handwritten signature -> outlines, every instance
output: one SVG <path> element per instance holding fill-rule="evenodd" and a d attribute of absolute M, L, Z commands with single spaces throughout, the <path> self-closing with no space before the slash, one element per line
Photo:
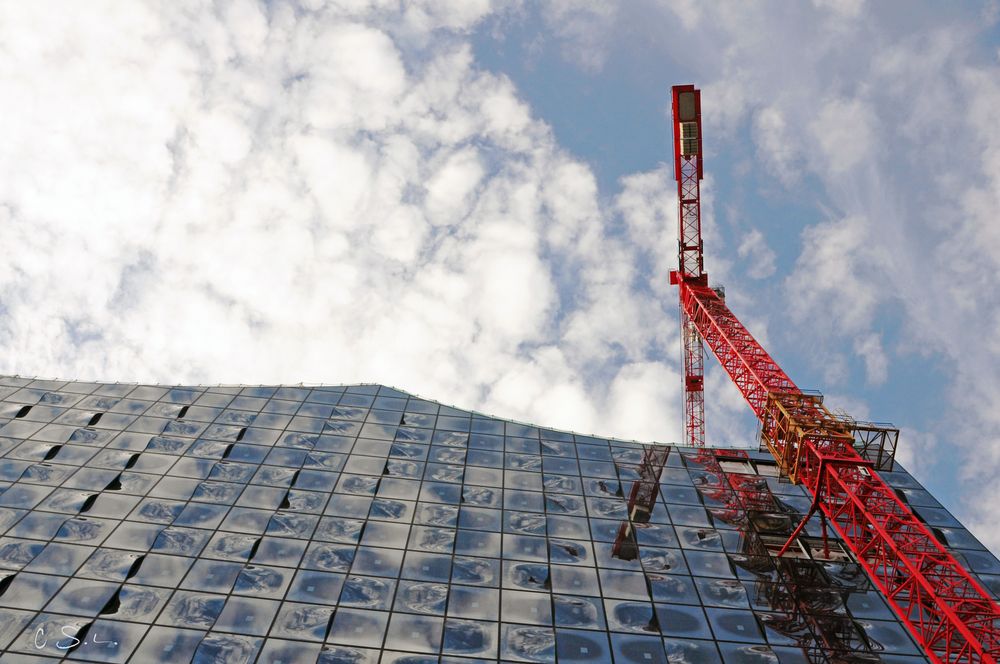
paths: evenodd
<path fill-rule="evenodd" d="M 53 644 L 55 648 L 62 650 L 68 650 L 73 649 L 82 644 L 85 645 L 89 642 L 98 645 L 109 645 L 109 647 L 116 647 L 119 645 L 117 641 L 111 640 L 102 641 L 97 638 L 96 634 L 87 634 L 88 640 L 82 640 L 76 637 L 82 628 L 74 625 L 64 625 L 60 628 L 60 632 L 66 639 L 57 641 Z M 34 644 L 37 649 L 44 649 L 48 643 L 48 639 L 44 626 L 39 626 L 35 633 L 34 640 Z"/>

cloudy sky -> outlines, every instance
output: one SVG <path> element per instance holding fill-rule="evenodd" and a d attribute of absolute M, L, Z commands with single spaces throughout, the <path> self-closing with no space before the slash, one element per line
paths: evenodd
<path fill-rule="evenodd" d="M 0 243 L 0 372 L 47 377 L 178 383 L 381 382 L 467 408 L 584 432 L 671 443 L 682 437 L 677 304 L 666 274 L 676 262 L 676 198 L 669 163 L 669 86 L 690 81 L 703 89 L 707 267 L 714 282 L 726 284 L 729 304 L 797 382 L 859 418 L 897 423 L 906 464 L 996 552 L 1000 530 L 991 512 L 1000 501 L 1000 201 L 1000 9 L 997 4 L 815 0 L 811 3 L 622 2 L 482 0 L 241 2 L 207 3 L 0 3 Z M 756 423 L 720 370 L 708 362 L 708 436 L 711 444 L 753 444 Z"/>

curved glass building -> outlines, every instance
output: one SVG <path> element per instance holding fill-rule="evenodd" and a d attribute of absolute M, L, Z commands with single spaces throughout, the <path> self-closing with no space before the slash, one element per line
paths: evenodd
<path fill-rule="evenodd" d="M 0 661 L 319 663 L 528 662 L 921 662 L 927 660 L 848 552 L 814 520 L 780 559 L 778 553 L 811 504 L 801 488 L 781 479 L 768 453 L 649 445 L 545 429 L 446 406 L 380 385 L 175 387 L 48 381 L 0 377 Z M 881 474 L 987 588 L 1000 589 L 1000 563 L 898 464 Z"/>

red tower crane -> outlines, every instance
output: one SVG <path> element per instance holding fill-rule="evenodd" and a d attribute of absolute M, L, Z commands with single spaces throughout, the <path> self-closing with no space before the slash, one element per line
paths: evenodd
<path fill-rule="evenodd" d="M 903 502 L 856 450 L 851 420 L 835 416 L 823 404 L 821 395 L 802 392 L 729 309 L 720 293 L 709 286 L 703 263 L 699 182 L 703 173 L 700 92 L 692 84 L 672 88 L 674 162 L 679 198 L 679 268 L 670 275 L 670 283 L 679 286 L 684 363 L 685 433 L 688 445 L 704 446 L 703 343 L 708 345 L 761 422 L 761 438 L 776 460 L 784 476 L 794 483 L 802 484 L 812 497 L 811 509 L 779 555 L 784 553 L 813 513 L 818 511 L 836 532 L 933 662 L 996 662 L 1000 654 L 1000 607 Z"/>

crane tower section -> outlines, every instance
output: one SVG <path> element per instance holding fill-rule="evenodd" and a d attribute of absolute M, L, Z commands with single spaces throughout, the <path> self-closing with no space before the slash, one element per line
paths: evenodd
<path fill-rule="evenodd" d="M 698 182 L 702 172 L 701 152 L 700 94 L 692 85 L 673 87 L 675 170 L 678 182 L 680 217 L 679 270 L 670 275 L 671 283 L 679 286 L 685 360 L 686 432 L 689 444 L 703 444 L 704 420 L 691 418 L 692 404 L 703 405 L 700 358 L 688 357 L 706 342 L 761 422 L 761 438 L 778 463 L 783 476 L 805 487 L 812 498 L 812 509 L 782 549 L 784 554 L 812 513 L 818 512 L 824 524 L 828 522 L 928 655 L 935 662 L 995 663 L 1000 656 L 1000 609 L 985 590 L 950 553 L 855 449 L 854 422 L 834 415 L 824 405 L 821 395 L 802 392 L 736 317 L 716 290 L 710 287 L 703 267 Z M 688 329 L 699 342 L 688 341 Z"/>
<path fill-rule="evenodd" d="M 707 276 L 704 271 L 701 231 L 700 183 L 703 173 L 701 128 L 700 92 L 691 85 L 674 87 L 672 96 L 674 159 L 674 168 L 678 191 L 679 229 L 678 272 L 684 279 L 707 285 Z M 704 355 L 703 342 L 693 322 L 681 308 L 682 359 L 684 368 L 685 438 L 688 445 L 702 448 L 705 443 L 704 393 Z"/>

